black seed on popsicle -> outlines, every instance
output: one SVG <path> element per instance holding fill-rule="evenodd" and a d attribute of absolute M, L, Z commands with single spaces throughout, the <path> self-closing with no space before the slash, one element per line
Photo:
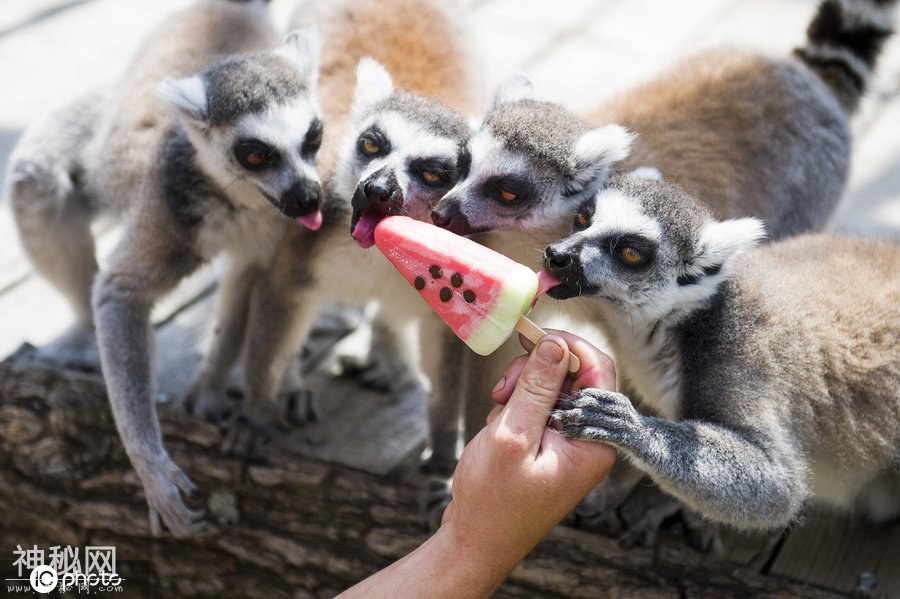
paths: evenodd
<path fill-rule="evenodd" d="M 463 296 L 464 300 L 468 303 L 472 303 L 475 301 L 476 297 L 475 292 L 471 290 L 468 290 L 464 291 Z"/>
<path fill-rule="evenodd" d="M 452 297 L 452 293 L 451 289 L 447 287 L 442 287 L 439 293 L 439 296 L 442 302 L 449 302 Z"/>
<path fill-rule="evenodd" d="M 459 273 L 454 273 L 451 278 L 451 284 L 456 288 L 460 287 L 462 285 L 463 281 L 462 275 Z"/>
<path fill-rule="evenodd" d="M 416 289 L 421 291 L 425 286 L 425 281 L 423 277 L 419 276 L 417 276 L 414 281 L 414 285 Z"/>
<path fill-rule="evenodd" d="M 442 271 L 440 267 L 436 265 L 432 265 L 429 269 L 429 271 L 431 275 L 434 279 L 439 279 L 442 275 Z"/>

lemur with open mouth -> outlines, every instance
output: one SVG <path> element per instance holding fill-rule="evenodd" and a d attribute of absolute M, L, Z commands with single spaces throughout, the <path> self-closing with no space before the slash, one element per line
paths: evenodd
<path fill-rule="evenodd" d="M 319 41 L 314 31 L 291 33 L 280 46 L 264 1 L 238 2 L 205 0 L 172 15 L 150 33 L 124 76 L 115 86 L 52 115 L 26 134 L 12 156 L 9 193 L 23 243 L 35 267 L 67 295 L 79 319 L 70 341 L 96 336 L 113 413 L 124 447 L 145 489 L 153 532 L 161 532 L 160 521 L 177 537 L 200 527 L 203 515 L 187 508 L 181 495 L 196 488 L 164 448 L 155 409 L 151 310 L 156 302 L 188 275 L 223 251 L 234 261 L 221 287 L 220 308 L 225 314 L 248 301 L 252 278 L 270 261 L 285 227 L 320 227 L 322 191 L 315 161 L 322 138 L 322 125 L 315 97 Z M 120 214 L 125 230 L 106 268 L 98 273 L 89 223 L 102 210 Z"/>
<path fill-rule="evenodd" d="M 323 173 L 328 173 L 322 230 L 315 232 L 292 230 L 284 238 L 271 268 L 255 287 L 243 342 L 244 400 L 227 436 L 226 449 L 239 454 L 256 454 L 284 415 L 275 402 L 280 380 L 322 306 L 328 302 L 362 303 L 374 298 L 381 301 L 381 317 L 394 333 L 403 336 L 411 325 L 421 327 L 421 360 L 415 344 L 402 344 L 408 363 L 421 364 L 435 391 L 446 388 L 439 378 L 452 376 L 458 356 L 465 356 L 465 349 L 377 251 L 361 251 L 372 245 L 376 222 L 390 214 L 406 214 L 425 221 L 440 198 L 457 182 L 461 171 L 460 152 L 472 131 L 462 113 L 474 112 L 481 95 L 470 41 L 459 11 L 435 1 L 394 0 L 339 3 L 312 1 L 298 6 L 293 25 L 316 23 L 327 42 L 323 49 L 320 90 L 327 128 L 323 154 Z M 211 351 L 210 356 L 231 358 L 208 360 L 193 388 L 194 397 L 202 397 L 207 413 L 214 417 L 228 403 L 223 390 L 226 376 L 242 345 L 228 340 L 231 346 Z M 448 399 L 431 397 L 429 409 L 434 451 L 432 462 L 452 469 L 457 442 L 440 439 L 447 422 L 459 420 L 458 394 L 449 392 Z M 443 352 L 446 343 L 455 350 Z"/>
<path fill-rule="evenodd" d="M 753 216 L 763 219 L 773 240 L 824 227 L 847 183 L 851 137 L 847 119 L 859 102 L 883 42 L 891 34 L 893 1 L 859 0 L 823 0 L 809 26 L 806 43 L 789 57 L 772 58 L 737 50 L 709 50 L 680 63 L 668 73 L 600 105 L 584 120 L 558 105 L 533 99 L 532 83 L 521 74 L 502 83 L 485 118 L 467 146 L 470 167 L 464 178 L 444 197 L 433 213 L 434 223 L 461 234 L 479 234 L 479 240 L 525 264 L 537 264 L 541 248 L 566 234 L 574 209 L 602 188 L 612 167 L 628 171 L 649 167 L 649 171 L 677 184 L 705 203 L 717 218 Z M 497 373 L 519 352 L 517 344 L 509 343 L 486 359 L 471 359 L 473 370 L 463 377 L 472 381 L 467 397 L 487 397 Z M 467 439 L 479 431 L 491 402 L 470 400 L 466 405 Z M 535 319 L 545 322 L 557 317 L 560 307 L 543 301 L 536 306 Z M 576 310 L 562 308 L 578 325 L 567 324 L 586 334 L 591 328 Z M 614 123 L 596 127 L 588 123 Z"/>
<path fill-rule="evenodd" d="M 561 282 L 547 293 L 557 299 L 584 297 L 586 308 L 608 335 L 617 359 L 618 371 L 657 416 L 642 415 L 625 394 L 589 388 L 559 402 L 550 419 L 568 437 L 610 443 L 659 486 L 708 519 L 743 529 L 774 529 L 794 522 L 807 498 L 843 510 L 855 511 L 878 523 L 900 517 L 900 277 L 900 245 L 831 235 L 806 235 L 754 248 L 765 233 L 758 218 L 716 220 L 705 206 L 672 183 L 615 176 L 594 200 L 585 201 L 574 217 L 574 234 L 547 247 L 543 265 Z"/>

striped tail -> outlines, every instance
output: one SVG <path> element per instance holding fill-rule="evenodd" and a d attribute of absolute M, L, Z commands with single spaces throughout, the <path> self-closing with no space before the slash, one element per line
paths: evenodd
<path fill-rule="evenodd" d="M 848 114 L 855 110 L 864 92 L 884 42 L 893 32 L 893 10 L 896 0 L 823 0 L 808 28 L 806 45 L 793 51 L 806 64 L 829 86 Z"/>

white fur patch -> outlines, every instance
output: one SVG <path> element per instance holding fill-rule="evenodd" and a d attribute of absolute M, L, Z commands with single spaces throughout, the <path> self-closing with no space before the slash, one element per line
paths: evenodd
<path fill-rule="evenodd" d="M 179 79 L 167 77 L 157 85 L 156 90 L 157 98 L 166 105 L 176 110 L 180 114 L 192 121 L 202 122 L 207 119 L 208 105 L 206 89 L 206 83 L 200 75 L 195 75 L 190 77 Z"/>
<path fill-rule="evenodd" d="M 642 179 L 660 181 L 663 179 L 661 172 L 656 167 L 643 166 L 645 167 L 639 167 L 627 173 L 631 177 Z"/>
<path fill-rule="evenodd" d="M 516 173 L 527 172 L 530 167 L 524 156 L 511 152 L 505 148 L 503 143 L 486 129 L 481 129 L 470 140 L 469 147 L 471 154 L 471 164 L 470 173 L 466 180 L 483 180 L 490 177 Z"/>
<path fill-rule="evenodd" d="M 588 236 L 596 238 L 607 236 L 611 234 L 638 235 L 651 240 L 659 240 L 661 236 L 661 230 L 657 221 L 643 213 L 638 202 L 620 191 L 615 189 L 607 189 L 602 191 L 597 195 L 595 211 L 591 224 L 587 231 Z"/>
<path fill-rule="evenodd" d="M 535 95 L 533 83 L 529 77 L 523 73 L 518 72 L 509 76 L 500 83 L 495 91 L 494 95 L 489 108 L 489 111 L 507 103 L 528 99 L 532 99 Z"/>
<path fill-rule="evenodd" d="M 356 73 L 356 85 L 352 105 L 352 112 L 355 118 L 361 118 L 371 106 L 386 99 L 393 93 L 394 87 L 392 78 L 384 66 L 371 57 L 364 57 L 358 63 Z"/>

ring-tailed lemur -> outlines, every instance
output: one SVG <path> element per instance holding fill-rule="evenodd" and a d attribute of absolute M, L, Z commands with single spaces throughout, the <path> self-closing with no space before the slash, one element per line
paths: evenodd
<path fill-rule="evenodd" d="M 776 59 L 737 50 L 708 50 L 677 65 L 667 74 L 601 105 L 588 116 L 588 122 L 615 123 L 639 134 L 622 168 L 655 167 L 665 180 L 675 182 L 702 200 L 721 218 L 753 215 L 765 220 L 772 239 L 823 227 L 841 193 L 847 173 L 850 138 L 846 117 L 856 106 L 882 44 L 892 30 L 891 2 L 872 0 L 824 0 L 809 27 L 807 43 L 789 58 Z M 587 122 L 556 104 L 534 100 L 531 84 L 523 75 L 513 76 L 498 89 L 494 102 L 470 143 L 471 168 L 465 179 L 446 195 L 434 212 L 434 222 L 461 234 L 492 231 L 546 232 L 550 227 L 565 226 L 574 207 L 602 186 L 609 165 L 622 157 L 612 152 L 604 154 L 610 136 L 625 136 L 613 127 L 591 129 Z"/>
<path fill-rule="evenodd" d="M 616 166 L 628 170 L 650 166 L 703 201 L 719 219 L 754 215 L 764 220 L 773 239 L 823 227 L 844 189 L 849 161 L 850 138 L 847 117 L 857 103 L 879 51 L 892 26 L 891 1 L 861 0 L 824 0 L 809 27 L 806 44 L 791 57 L 776 59 L 736 50 L 710 50 L 677 65 L 666 74 L 600 105 L 585 121 L 557 105 L 534 100 L 530 82 L 520 75 L 500 86 L 492 106 L 468 146 L 471 166 L 465 179 L 446 195 L 433 214 L 435 223 L 461 233 L 484 231 L 481 241 L 523 263 L 537 265 L 541 248 L 566 234 L 572 210 L 601 187 L 611 164 L 628 152 L 629 131 L 637 133 L 628 156 Z M 468 397 L 487 397 L 497 374 L 519 350 L 514 342 L 487 358 L 470 359 L 475 369 L 464 376 L 477 390 Z M 491 402 L 466 402 L 467 439 L 481 428 Z M 555 305 L 538 303 L 535 317 L 545 322 L 557 317 Z M 610 126 L 593 128 L 588 123 L 617 123 L 627 130 Z M 567 316 L 578 321 L 577 310 Z M 587 323 L 581 333 L 592 330 Z"/>
<path fill-rule="evenodd" d="M 642 416 L 625 394 L 588 388 L 560 402 L 550 418 L 568 437 L 609 442 L 668 492 L 707 518 L 743 529 L 770 529 L 790 524 L 808 497 L 841 509 L 855 510 L 880 523 L 900 516 L 900 277 L 900 245 L 827 235 L 802 236 L 751 249 L 765 234 L 761 221 L 751 218 L 716 221 L 702 204 L 673 184 L 615 176 L 593 201 L 585 202 L 574 218 L 574 234 L 547 247 L 544 267 L 562 283 L 548 291 L 556 300 L 581 296 L 614 347 L 618 372 L 659 417 Z"/>
<path fill-rule="evenodd" d="M 154 406 L 153 345 L 150 312 L 155 302 L 195 269 L 223 251 L 235 261 L 223 284 L 221 303 L 223 313 L 239 318 L 246 312 L 251 280 L 271 258 L 283 230 L 296 218 L 312 229 L 319 226 L 321 190 L 315 160 L 323 133 L 315 97 L 319 36 L 313 31 L 290 34 L 280 48 L 263 1 L 245 3 L 204 1 L 173 15 L 152 33 L 98 115 L 74 172 L 66 162 L 46 164 L 47 148 L 31 147 L 19 153 L 12 168 L 12 199 L 23 240 L 36 267 L 51 277 L 62 272 L 79 273 L 78 282 L 54 280 L 70 297 L 88 331 L 93 313 L 102 366 L 117 427 L 129 457 L 145 488 L 153 532 L 160 532 L 160 516 L 169 530 L 178 536 L 196 529 L 200 515 L 186 508 L 181 496 L 195 487 L 164 449 Z M 122 214 L 125 232 L 106 269 L 98 274 L 89 294 L 95 267 L 89 224 L 93 211 L 111 209 Z M 71 212 L 80 216 L 71 222 L 60 223 L 60 216 Z M 55 243 L 75 239 L 73 246 L 55 247 Z M 57 139 L 66 144 L 70 134 L 62 131 Z"/>
<path fill-rule="evenodd" d="M 323 163 L 337 165 L 328 185 L 323 229 L 315 234 L 294 229 L 286 235 L 270 270 L 255 287 L 252 311 L 247 325 L 243 367 L 245 398 L 230 427 L 225 449 L 241 453 L 255 453 L 280 415 L 275 400 L 278 383 L 324 302 L 380 300 L 382 317 L 395 334 L 421 322 L 422 367 L 433 382 L 439 377 L 453 377 L 455 357 L 465 355 L 463 347 L 398 276 L 395 270 L 377 251 L 361 251 L 351 234 L 364 246 L 371 245 L 372 228 L 385 213 L 401 212 L 427 221 L 432 207 L 457 179 L 459 150 L 471 132 L 465 119 L 457 113 L 474 111 L 480 96 L 470 42 L 458 12 L 436 1 L 405 0 L 367 1 L 350 3 L 308 2 L 297 8 L 305 23 L 314 22 L 329 42 L 323 49 L 320 90 L 328 131 L 323 149 Z M 455 392 L 446 400 L 432 397 L 429 408 L 435 464 L 452 464 L 457 442 L 443 439 L 443 429 L 460 417 Z M 193 394 L 202 397 L 209 416 L 215 417 L 227 403 L 223 386 L 231 361 L 209 362 L 193 387 Z M 354 92 L 352 64 L 367 55 L 383 62 L 387 70 L 371 59 L 360 62 Z M 415 343 L 405 345 L 410 363 L 420 363 Z M 440 357 L 445 342 L 457 350 Z M 446 101 L 449 108 L 425 97 Z M 447 385 L 432 383 L 434 390 Z"/>

